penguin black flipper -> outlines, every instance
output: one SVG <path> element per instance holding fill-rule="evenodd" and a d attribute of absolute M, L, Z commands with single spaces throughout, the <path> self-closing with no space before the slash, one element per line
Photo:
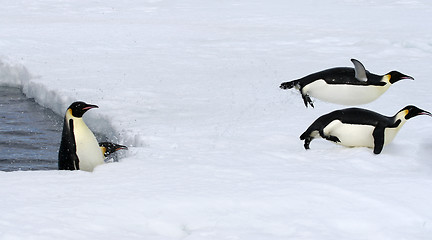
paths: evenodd
<path fill-rule="evenodd" d="M 355 59 L 351 59 L 352 63 L 354 64 L 355 74 L 355 78 L 360 81 L 365 82 L 368 80 L 365 67 L 364 66 L 361 62 Z"/>
<path fill-rule="evenodd" d="M 383 148 L 385 139 L 385 127 L 381 126 L 376 126 L 372 134 L 374 139 L 374 148 L 373 150 L 374 154 L 380 154 Z"/>
<path fill-rule="evenodd" d="M 79 160 L 77 155 L 76 154 L 76 148 L 75 137 L 73 133 L 73 128 L 74 128 L 72 119 L 70 119 L 69 122 L 69 127 L 65 119 L 63 130 L 61 144 L 59 152 L 59 170 L 79 170 Z"/>
<path fill-rule="evenodd" d="M 323 137 L 325 139 L 329 141 L 336 142 L 334 143 L 339 143 L 340 141 L 338 137 L 330 135 Z"/>
<path fill-rule="evenodd" d="M 76 153 L 77 152 L 76 147 L 76 143 L 74 131 L 74 124 L 72 119 L 70 119 L 69 122 L 70 129 L 69 133 L 71 136 L 71 141 L 69 142 L 70 146 L 70 149 L 72 149 L 72 151 L 70 154 L 71 160 L 74 166 L 75 171 L 80 169 L 79 164 L 79 159 Z"/>

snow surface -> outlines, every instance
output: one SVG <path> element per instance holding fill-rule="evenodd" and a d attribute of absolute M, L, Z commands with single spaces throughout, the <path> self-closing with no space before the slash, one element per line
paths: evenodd
<path fill-rule="evenodd" d="M 80 100 L 99 105 L 99 109 L 91 110 L 84 118 L 90 128 L 128 146 L 129 150 L 119 162 L 97 167 L 93 173 L 60 171 L 0 172 L 0 239 L 201 239 L 324 239 L 432 239 L 432 161 L 432 118 L 421 116 L 408 121 L 393 141 L 377 156 L 369 148 L 347 148 L 322 140 L 314 140 L 309 151 L 304 150 L 299 136 L 318 116 L 342 107 L 316 100 L 315 109 L 306 109 L 298 92 L 279 90 L 279 84 L 325 68 L 351 65 L 350 58 L 360 59 L 370 72 L 383 74 L 394 69 L 413 76 L 415 81 L 399 81 L 376 101 L 363 107 L 391 116 L 406 105 L 413 104 L 430 111 L 432 39 L 432 2 L 425 0 L 394 0 L 258 1 L 227 0 L 211 1 L 189 0 L 174 1 L 169 0 L 125 1 L 43 0 L 27 1 L 3 0 L 0 10 L 0 81 L 2 85 L 20 86 L 27 96 L 62 115 L 71 101 Z"/>

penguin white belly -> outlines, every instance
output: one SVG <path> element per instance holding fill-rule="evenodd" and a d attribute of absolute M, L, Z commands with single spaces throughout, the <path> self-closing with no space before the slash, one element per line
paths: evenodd
<path fill-rule="evenodd" d="M 340 140 L 339 144 L 350 147 L 374 147 L 374 140 L 372 134 L 375 127 L 370 125 L 345 124 L 338 120 L 334 120 L 323 129 L 325 135 L 336 136 Z"/>
<path fill-rule="evenodd" d="M 317 80 L 303 87 L 303 93 L 319 99 L 325 101 L 339 104 L 348 105 L 356 105 L 365 104 L 373 101 L 381 95 L 389 88 L 390 84 L 387 84 L 383 86 L 375 86 L 371 85 L 367 86 L 363 85 L 333 84 L 329 84 L 322 80 Z"/>
<path fill-rule="evenodd" d="M 82 119 L 78 119 L 74 118 L 74 131 L 76 146 L 76 150 L 79 161 L 80 170 L 88 171 L 92 171 L 97 166 L 104 163 L 103 154 L 94 135 L 84 122 Z"/>
<path fill-rule="evenodd" d="M 349 147 L 365 147 L 374 148 L 374 143 L 373 132 L 376 126 L 367 125 L 353 124 L 349 124 L 343 123 L 338 120 L 334 120 L 323 129 L 325 135 L 336 136 L 340 140 L 339 144 Z M 389 144 L 394 138 L 397 134 L 403 123 L 396 128 L 386 128 L 384 132 L 384 145 Z"/>

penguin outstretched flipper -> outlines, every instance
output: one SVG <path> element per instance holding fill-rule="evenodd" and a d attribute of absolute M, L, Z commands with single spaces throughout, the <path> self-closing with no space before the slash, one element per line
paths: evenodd
<path fill-rule="evenodd" d="M 351 59 L 352 63 L 354 64 L 355 74 L 355 78 L 359 80 L 359 81 L 366 82 L 368 79 L 366 74 L 366 70 L 363 64 L 359 61 L 355 59 Z"/>

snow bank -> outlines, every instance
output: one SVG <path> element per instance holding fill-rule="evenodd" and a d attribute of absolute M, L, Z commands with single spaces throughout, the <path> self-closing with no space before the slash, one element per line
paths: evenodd
<path fill-rule="evenodd" d="M 40 105 L 51 109 L 58 114 L 62 116 L 69 105 L 75 101 L 82 100 L 63 94 L 61 91 L 50 89 L 45 83 L 36 81 L 41 77 L 32 76 L 28 70 L 24 65 L 17 63 L 8 63 L 7 61 L 0 59 L 0 87 L 3 86 L 16 87 L 21 89 L 28 98 L 33 98 Z M 105 135 L 110 141 L 117 142 L 122 142 L 127 144 L 130 146 L 139 146 L 142 144 L 139 139 L 133 133 L 131 137 L 123 139 L 116 131 L 111 124 L 109 117 L 103 114 L 92 114 L 87 120 L 94 130 L 95 132 Z M 93 124 L 93 122 L 97 122 L 97 124 Z"/>
<path fill-rule="evenodd" d="M 21 87 L 27 86 L 28 83 L 31 77 L 30 74 L 26 68 L 26 67 L 20 64 L 12 64 L 8 63 L 1 59 L 0 60 L 0 86 Z"/>

